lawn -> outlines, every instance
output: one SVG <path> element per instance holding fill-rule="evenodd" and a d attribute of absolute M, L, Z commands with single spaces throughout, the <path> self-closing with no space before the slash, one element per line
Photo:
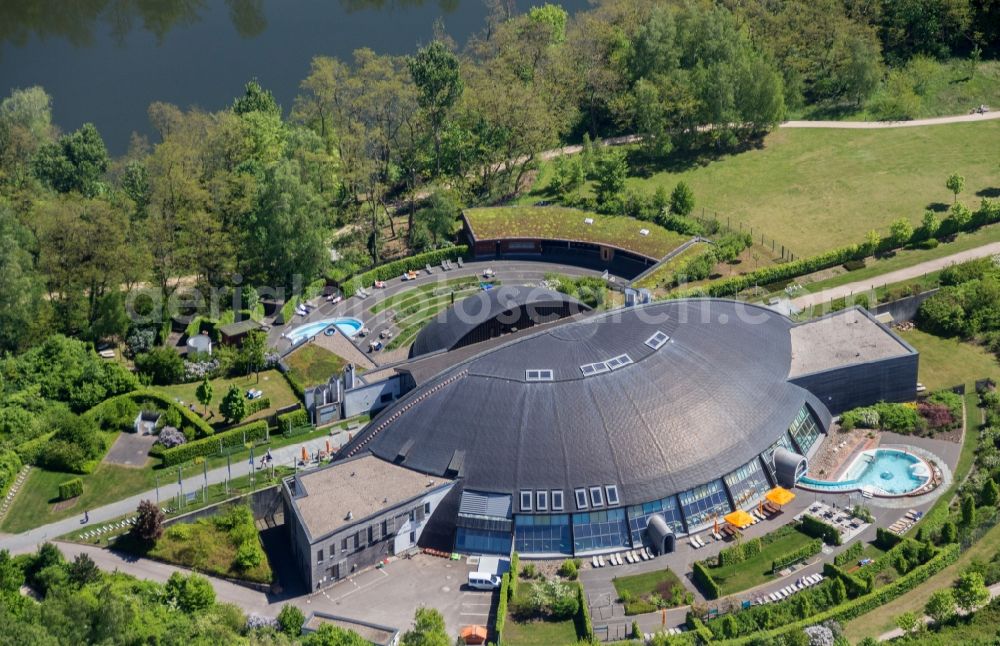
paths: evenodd
<path fill-rule="evenodd" d="M 307 343 L 285 358 L 291 374 L 304 387 L 308 387 L 327 383 L 331 376 L 341 374 L 347 363 L 345 359 L 314 343 Z M 356 371 L 360 374 L 364 369 L 359 367 Z"/>
<path fill-rule="evenodd" d="M 191 523 L 180 523 L 170 526 L 156 543 L 145 555 L 154 559 L 191 568 L 207 574 L 269 584 L 272 580 L 272 571 L 261 547 L 259 564 L 246 568 L 239 568 L 235 557 L 240 544 L 233 537 L 240 528 L 251 538 L 248 542 L 260 544 L 252 517 L 248 514 L 248 525 L 230 530 L 221 523 L 227 516 L 215 516 L 199 519 Z"/>
<path fill-rule="evenodd" d="M 775 531 L 780 533 L 770 542 L 764 545 L 760 553 L 749 559 L 732 565 L 709 568 L 709 573 L 720 587 L 722 595 L 727 595 L 742 591 L 773 580 L 771 565 L 774 559 L 797 550 L 813 540 L 809 536 L 789 526 L 787 530 L 783 528 Z"/>
<path fill-rule="evenodd" d="M 893 220 L 903 216 L 917 226 L 926 209 L 946 210 L 953 200 L 944 183 L 947 176 L 956 170 L 966 177 L 966 190 L 960 197 L 972 207 L 979 203 L 977 192 L 1000 190 L 1000 176 L 994 151 L 1000 146 L 1000 120 L 928 127 L 872 130 L 780 129 L 770 134 L 759 148 L 711 160 L 670 159 L 664 167 L 628 180 L 627 187 L 650 195 L 659 185 L 671 190 L 681 179 L 691 186 L 697 199 L 696 215 L 716 215 L 723 222 L 742 222 L 791 249 L 798 256 L 807 256 L 848 244 L 862 242 L 866 232 L 874 228 L 885 234 Z M 524 199 L 538 199 L 545 191 L 546 174 L 544 165 L 532 194 Z"/>
<path fill-rule="evenodd" d="M 579 639 L 575 620 L 573 618 L 559 621 L 545 620 L 518 621 L 508 613 L 503 634 L 503 646 L 546 646 L 568 644 L 576 644 Z M 531 582 L 523 579 L 518 585 L 515 600 L 529 593 Z"/>
<path fill-rule="evenodd" d="M 242 421 L 244 423 L 269 416 L 279 409 L 298 403 L 297 398 L 285 379 L 278 370 L 268 370 L 259 373 L 259 381 L 252 375 L 233 378 L 219 378 L 211 381 L 213 389 L 213 398 L 208 407 L 208 421 L 215 426 L 222 426 L 223 420 L 218 408 L 230 387 L 234 384 L 243 394 L 247 389 L 254 388 L 261 390 L 270 401 L 270 407 L 262 410 Z M 179 399 L 184 405 L 194 404 L 199 413 L 204 413 L 204 407 L 199 403 L 195 394 L 200 382 L 154 387 L 172 399 Z"/>
<path fill-rule="evenodd" d="M 622 577 L 615 577 L 612 582 L 620 599 L 632 599 L 625 603 L 626 615 L 640 614 L 658 609 L 650 600 L 651 595 L 656 594 L 669 604 L 662 607 L 673 607 L 684 603 L 684 594 L 686 590 L 678 577 L 670 569 L 666 569 Z M 681 590 L 681 599 L 675 599 L 674 590 Z"/>
<path fill-rule="evenodd" d="M 0 526 L 4 532 L 19 533 L 41 525 L 77 515 L 82 516 L 84 511 L 154 488 L 154 471 L 150 468 L 139 469 L 101 463 L 96 468 L 93 473 L 80 476 L 38 468 L 33 468 Z M 57 510 L 53 504 L 58 497 L 59 484 L 74 477 L 80 477 L 84 485 L 84 492 L 70 507 Z"/>
<path fill-rule="evenodd" d="M 571 208 L 515 206 L 511 207 L 475 208 L 464 211 L 477 240 L 515 239 L 519 238 L 569 240 L 611 245 L 658 260 L 690 238 L 665 229 L 651 222 L 640 221 L 627 217 L 607 216 Z M 585 224 L 585 218 L 593 218 L 593 224 Z M 640 229 L 649 230 L 648 235 L 640 235 Z"/>
<path fill-rule="evenodd" d="M 952 338 L 942 338 L 917 329 L 900 332 L 901 337 L 920 352 L 919 379 L 930 391 L 960 384 L 972 385 L 975 380 L 987 377 L 1000 381 L 1000 363 L 993 354 L 976 345 Z"/>

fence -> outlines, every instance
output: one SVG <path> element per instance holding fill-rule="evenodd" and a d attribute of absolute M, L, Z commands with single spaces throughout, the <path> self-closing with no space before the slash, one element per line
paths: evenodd
<path fill-rule="evenodd" d="M 768 237 L 758 229 L 755 233 L 754 227 L 738 220 L 734 223 L 731 216 L 726 215 L 724 221 L 715 210 L 710 211 L 702 206 L 701 215 L 692 216 L 704 226 L 710 226 L 713 222 L 717 223 L 721 230 L 728 232 L 749 232 L 755 244 L 759 243 L 762 247 L 769 247 L 774 255 L 779 257 L 781 261 L 792 261 L 799 257 L 787 246 L 772 238 Z"/>

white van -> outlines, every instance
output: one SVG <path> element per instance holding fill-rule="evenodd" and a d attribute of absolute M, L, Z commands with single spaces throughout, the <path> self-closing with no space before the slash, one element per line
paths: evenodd
<path fill-rule="evenodd" d="M 468 577 L 468 587 L 480 590 L 493 590 L 499 588 L 501 584 L 501 577 L 496 575 L 484 572 L 469 572 Z"/>

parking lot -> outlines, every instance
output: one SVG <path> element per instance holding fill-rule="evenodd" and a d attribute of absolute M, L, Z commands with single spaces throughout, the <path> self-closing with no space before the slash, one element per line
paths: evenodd
<path fill-rule="evenodd" d="M 411 625 L 414 611 L 422 605 L 438 609 L 444 617 L 449 633 L 455 634 L 464 626 L 471 624 L 490 626 L 496 593 L 470 590 L 465 587 L 468 572 L 475 570 L 475 566 L 466 564 L 465 560 L 455 561 L 419 554 L 411 558 L 395 561 L 380 569 L 367 570 L 310 596 L 305 605 L 299 604 L 305 610 L 317 610 L 353 618 L 362 618 L 368 621 L 405 630 Z"/>

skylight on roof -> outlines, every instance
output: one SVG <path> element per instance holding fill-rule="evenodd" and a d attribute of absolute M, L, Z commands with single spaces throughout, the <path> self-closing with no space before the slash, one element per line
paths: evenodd
<path fill-rule="evenodd" d="M 580 368 L 584 376 L 586 377 L 607 372 L 611 370 L 605 362 L 598 362 L 582 365 Z"/>
<path fill-rule="evenodd" d="M 634 363 L 628 354 L 623 354 L 615 357 L 605 362 L 609 369 L 614 370 L 627 365 Z"/>
<path fill-rule="evenodd" d="M 554 377 L 553 371 L 550 369 L 530 369 L 525 371 L 525 379 L 530 382 L 549 381 L 553 381 Z"/>
<path fill-rule="evenodd" d="M 661 331 L 657 330 L 650 338 L 645 341 L 645 344 L 655 350 L 659 349 L 661 347 L 668 341 L 670 337 Z"/>

